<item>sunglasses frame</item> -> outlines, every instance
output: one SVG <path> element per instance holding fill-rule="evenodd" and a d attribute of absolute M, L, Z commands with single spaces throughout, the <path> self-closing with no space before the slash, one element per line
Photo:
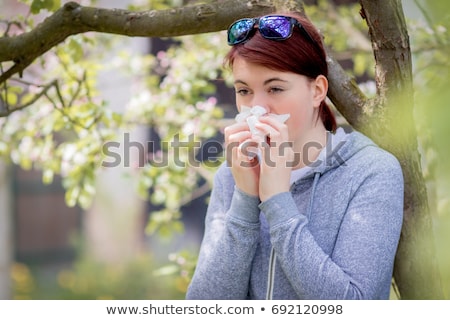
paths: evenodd
<path fill-rule="evenodd" d="M 278 41 L 288 40 L 292 35 L 294 27 L 298 26 L 299 28 L 310 41 L 316 45 L 318 44 L 311 36 L 298 20 L 294 18 L 289 16 L 279 15 L 267 15 L 257 18 L 245 18 L 237 20 L 230 25 L 227 31 L 227 37 L 228 45 L 232 46 L 243 43 L 249 40 L 253 35 L 256 30 L 254 29 L 258 29 L 261 35 L 266 39 Z M 259 26 L 261 19 L 273 18 L 271 17 L 280 18 L 285 18 L 290 24 L 290 29 L 289 34 L 285 37 L 274 37 L 266 36 L 261 30 Z M 245 37 L 238 41 L 230 41 L 230 34 L 231 30 L 235 25 L 242 21 L 247 21 L 251 22 L 251 26 L 246 33 Z M 257 26 L 257 28 L 254 27 Z"/>

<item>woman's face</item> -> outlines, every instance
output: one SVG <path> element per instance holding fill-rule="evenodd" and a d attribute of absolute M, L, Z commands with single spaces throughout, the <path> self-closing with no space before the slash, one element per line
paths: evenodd
<path fill-rule="evenodd" d="M 261 65 L 247 62 L 245 59 L 238 56 L 234 60 L 232 69 L 236 94 L 236 103 L 239 111 L 242 106 L 253 107 L 251 106 L 259 105 L 266 108 L 267 112 L 277 114 L 290 114 L 290 118 L 285 122 L 288 127 L 289 137 L 292 142 L 305 143 L 305 139 L 314 136 L 313 131 L 322 124 L 318 117 L 318 108 L 322 100 L 325 98 L 327 89 L 327 81 L 325 77 L 320 76 L 315 80 L 312 81 L 305 76 L 294 73 L 274 70 Z"/>

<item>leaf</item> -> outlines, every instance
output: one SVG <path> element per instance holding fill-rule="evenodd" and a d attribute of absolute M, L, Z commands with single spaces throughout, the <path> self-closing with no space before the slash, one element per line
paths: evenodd
<path fill-rule="evenodd" d="M 179 267 L 175 265 L 169 265 L 165 266 L 153 271 L 153 275 L 158 277 L 159 276 L 165 276 L 175 274 L 178 272 L 179 272 Z"/>
<path fill-rule="evenodd" d="M 24 106 L 25 105 L 32 102 L 35 97 L 35 95 L 30 93 L 27 93 L 21 97 L 21 102 Z"/>
<path fill-rule="evenodd" d="M 51 11 L 55 11 L 58 10 L 61 6 L 61 0 L 53 0 L 49 2 L 52 2 L 52 6 L 48 9 Z"/>
<path fill-rule="evenodd" d="M 354 57 L 354 71 L 355 75 L 360 76 L 365 72 L 368 67 L 367 65 L 367 61 L 364 55 L 362 54 L 356 54 Z"/>
<path fill-rule="evenodd" d="M 18 99 L 17 94 L 16 94 L 12 92 L 8 92 L 6 96 L 6 101 L 7 105 L 12 106 L 16 105 L 18 101 Z"/>
<path fill-rule="evenodd" d="M 44 182 L 42 183 L 47 185 L 52 183 L 53 181 L 54 174 L 53 170 L 47 169 L 43 172 L 42 181 Z"/>
<path fill-rule="evenodd" d="M 37 14 L 42 10 L 47 10 L 52 12 L 55 11 L 61 7 L 61 0 L 33 0 L 33 1 L 30 7 L 31 11 L 33 14 Z"/>
<path fill-rule="evenodd" d="M 33 1 L 30 8 L 32 13 L 34 14 L 38 14 L 41 10 L 45 9 L 45 0 L 33 0 Z"/>
<path fill-rule="evenodd" d="M 17 105 L 19 101 L 19 97 L 22 93 L 23 92 L 23 88 L 22 87 L 14 86 L 9 86 L 6 90 L 2 90 L 0 94 L 0 97 L 5 101 L 7 105 L 12 106 L 13 106 Z"/>
<path fill-rule="evenodd" d="M 72 38 L 69 42 L 68 44 L 67 51 L 68 53 L 71 57 L 73 61 L 73 62 L 77 62 L 81 60 L 83 57 L 83 53 L 84 55 L 83 49 L 79 42 Z"/>
<path fill-rule="evenodd" d="M 78 203 L 82 209 L 87 210 L 90 206 L 93 200 L 93 195 L 88 192 L 85 191 L 85 189 L 82 189 L 78 198 Z"/>
<path fill-rule="evenodd" d="M 26 170 L 30 170 L 31 169 L 33 164 L 32 165 L 32 161 L 28 158 L 26 158 L 22 157 L 21 159 L 20 157 L 20 163 L 19 163 L 22 168 L 22 169 Z"/>
<path fill-rule="evenodd" d="M 65 201 L 68 207 L 73 207 L 76 205 L 80 192 L 80 187 L 76 186 L 75 187 L 69 188 L 67 190 L 65 194 Z"/>

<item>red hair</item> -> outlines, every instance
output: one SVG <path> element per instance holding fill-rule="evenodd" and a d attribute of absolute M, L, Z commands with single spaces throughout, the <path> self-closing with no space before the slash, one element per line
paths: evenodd
<path fill-rule="evenodd" d="M 305 30 L 300 30 L 297 26 L 295 26 L 292 35 L 289 39 L 281 41 L 270 40 L 263 38 L 259 32 L 255 32 L 253 36 L 247 41 L 238 45 L 234 45 L 225 57 L 225 64 L 232 67 L 234 60 L 237 56 L 241 57 L 253 63 L 259 64 L 275 70 L 282 71 L 291 72 L 303 75 L 311 79 L 316 79 L 318 75 L 328 76 L 328 68 L 326 60 L 326 55 L 321 38 L 320 34 L 311 22 L 304 16 L 292 13 L 283 15 L 293 17 L 299 21 Z M 325 101 L 322 101 L 319 107 L 319 117 L 328 131 L 335 131 L 337 126 L 335 116 L 330 108 Z M 313 38 L 314 42 L 305 35 L 305 31 Z"/>

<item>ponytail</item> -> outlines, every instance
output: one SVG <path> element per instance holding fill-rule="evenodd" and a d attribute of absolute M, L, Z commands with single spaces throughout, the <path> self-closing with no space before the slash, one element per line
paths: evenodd
<path fill-rule="evenodd" d="M 319 117 L 322 122 L 323 123 L 326 130 L 331 132 L 335 132 L 337 125 L 335 116 L 331 109 L 325 101 L 322 101 L 320 106 L 319 107 Z"/>

